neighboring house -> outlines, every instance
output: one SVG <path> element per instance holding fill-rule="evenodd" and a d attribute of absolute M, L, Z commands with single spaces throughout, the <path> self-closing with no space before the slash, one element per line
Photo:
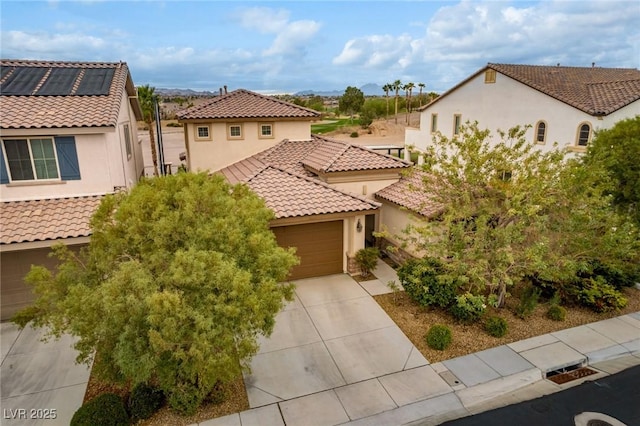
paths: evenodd
<path fill-rule="evenodd" d="M 551 150 L 557 141 L 559 148 L 566 148 L 574 152 L 584 152 L 595 131 L 612 127 L 616 122 L 640 114 L 640 70 L 630 69 L 587 67 L 542 66 L 498 64 L 489 64 L 455 86 L 421 109 L 420 129 L 406 129 L 405 144 L 423 152 L 438 132 L 450 139 L 460 133 L 460 126 L 467 122 L 478 121 L 480 129 L 490 129 L 494 138 L 498 139 L 497 129 L 506 130 L 517 125 L 531 125 L 525 136 L 542 150 Z"/>
<path fill-rule="evenodd" d="M 143 119 L 128 67 L 125 63 L 91 63 L 0 60 L 0 215 L 2 222 L 0 242 L 2 320 L 7 319 L 32 300 L 31 290 L 22 280 L 32 264 L 54 266 L 54 261 L 47 257 L 50 245 L 60 242 L 78 248 L 87 243 L 90 231 L 89 222 L 103 195 L 133 186 L 143 174 L 143 158 L 135 121 Z"/>
<path fill-rule="evenodd" d="M 316 111 L 246 90 L 240 89 L 214 98 L 209 101 L 176 113 L 178 120 L 184 125 L 185 145 L 187 152 L 187 166 L 190 171 L 207 170 L 218 170 L 273 146 L 283 139 L 296 140 L 310 140 L 310 123 L 320 117 L 320 113 Z"/>
<path fill-rule="evenodd" d="M 284 140 L 273 147 L 229 166 L 219 171 L 231 183 L 244 183 L 265 200 L 266 205 L 274 211 L 276 218 L 270 223 L 279 243 L 286 247 L 296 247 L 301 263 L 292 270 L 291 279 L 346 272 L 357 273 L 357 267 L 353 259 L 358 250 L 374 243 L 373 233 L 378 227 L 379 203 L 372 200 L 376 191 L 398 181 L 402 172 L 411 165 L 399 159 L 344 142 L 314 136 L 310 139 L 303 141 Z"/>

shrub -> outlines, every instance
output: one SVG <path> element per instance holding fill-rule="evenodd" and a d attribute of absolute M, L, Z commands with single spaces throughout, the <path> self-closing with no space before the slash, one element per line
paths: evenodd
<path fill-rule="evenodd" d="M 140 420 L 149 418 L 159 409 L 160 409 L 164 402 L 164 395 L 162 391 L 144 383 L 138 383 L 133 389 L 129 398 L 128 406 L 131 417 L 134 422 Z"/>
<path fill-rule="evenodd" d="M 74 414 L 70 423 L 71 426 L 114 426 L 127 425 L 131 422 L 122 399 L 118 395 L 111 393 L 105 393 L 95 398 L 81 406 Z"/>
<path fill-rule="evenodd" d="M 520 298 L 520 304 L 515 308 L 516 315 L 522 319 L 524 319 L 532 314 L 536 307 L 538 303 L 539 298 L 541 294 L 541 291 L 538 287 L 531 286 L 525 289 Z"/>
<path fill-rule="evenodd" d="M 180 123 L 174 122 L 170 122 L 165 125 L 168 127 L 182 127 L 184 126 Z"/>
<path fill-rule="evenodd" d="M 614 310 L 618 310 L 625 307 L 627 303 L 627 299 L 617 290 L 612 285 L 607 283 L 601 276 L 594 278 L 589 278 L 581 280 L 579 287 L 576 291 L 577 300 L 582 304 L 598 312 L 605 312 Z"/>
<path fill-rule="evenodd" d="M 351 138 L 355 138 L 359 137 L 359 135 L 357 131 L 355 131 L 351 133 L 350 136 Z"/>
<path fill-rule="evenodd" d="M 445 308 L 454 302 L 458 285 L 458 280 L 452 277 L 446 275 L 442 263 L 437 258 L 426 257 L 422 259 L 413 259 L 406 262 L 397 271 L 400 280 L 407 294 L 415 301 L 423 306 L 428 306 L 435 305 Z"/>
<path fill-rule="evenodd" d="M 355 260 L 362 273 L 363 276 L 367 276 L 375 269 L 377 264 L 377 260 L 380 254 L 378 249 L 374 247 L 371 247 L 358 250 L 355 255 Z"/>
<path fill-rule="evenodd" d="M 556 304 L 552 304 L 549 308 L 546 315 L 549 319 L 556 321 L 564 321 L 566 317 L 566 309 L 563 307 Z"/>
<path fill-rule="evenodd" d="M 430 348 L 437 350 L 444 350 L 451 344 L 452 340 L 452 333 L 449 327 L 445 325 L 440 324 L 436 324 L 431 326 L 427 333 L 425 337 L 427 344 Z"/>
<path fill-rule="evenodd" d="M 605 281 L 619 290 L 623 287 L 632 287 L 636 282 L 640 282 L 640 266 L 634 262 L 630 262 L 624 265 L 618 265 L 608 264 L 598 260 L 594 260 L 589 263 L 592 268 L 592 277 L 602 277 Z"/>
<path fill-rule="evenodd" d="M 498 316 L 490 316 L 485 323 L 485 329 L 488 334 L 494 337 L 502 337 L 507 334 L 508 326 L 507 321 L 503 318 Z"/>
<path fill-rule="evenodd" d="M 483 315 L 486 308 L 485 297 L 481 295 L 473 295 L 468 292 L 455 298 L 456 302 L 450 306 L 449 310 L 452 315 L 459 321 L 466 324 L 472 323 L 480 319 Z"/>

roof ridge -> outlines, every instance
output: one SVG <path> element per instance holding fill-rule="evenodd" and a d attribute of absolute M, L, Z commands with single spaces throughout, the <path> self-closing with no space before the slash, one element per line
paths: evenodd
<path fill-rule="evenodd" d="M 42 198 L 22 200 L 12 200 L 0 201 L 0 203 L 6 204 L 11 203 L 22 203 L 37 202 L 59 200 L 68 200 L 90 198 L 101 198 L 107 195 L 112 195 L 115 193 L 106 193 L 104 194 L 93 194 L 89 195 L 69 196 L 58 197 Z"/>
<path fill-rule="evenodd" d="M 337 142 L 346 145 L 346 148 L 341 152 L 333 159 L 332 164 L 350 148 L 356 148 L 369 153 L 372 153 L 381 157 L 388 158 L 394 160 L 399 161 L 408 165 L 411 165 L 412 163 L 398 157 L 396 157 L 383 153 L 377 151 L 361 145 L 355 144 L 349 142 L 325 137 L 314 134 L 312 134 L 312 137 L 332 142 Z"/>

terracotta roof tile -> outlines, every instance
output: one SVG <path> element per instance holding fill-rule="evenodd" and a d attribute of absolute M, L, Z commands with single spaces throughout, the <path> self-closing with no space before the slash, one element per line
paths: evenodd
<path fill-rule="evenodd" d="M 135 96 L 136 92 L 126 63 L 56 62 L 42 61 L 0 60 L 0 64 L 3 69 L 3 77 L 0 81 L 0 108 L 2 115 L 0 127 L 4 129 L 37 128 L 98 127 L 116 126 L 124 89 L 129 96 Z M 73 94 L 61 96 L 31 95 L 2 95 L 2 83 L 7 81 L 16 70 L 27 68 L 42 68 L 47 70 L 37 87 L 41 87 L 49 76 L 50 70 L 60 68 L 77 68 L 83 70 L 100 68 L 104 69 L 111 68 L 114 72 L 108 95 L 79 95 Z M 83 77 L 81 73 L 73 89 L 77 89 Z M 137 115 L 141 115 L 136 103 L 134 111 Z"/>
<path fill-rule="evenodd" d="M 542 66 L 501 64 L 495 64 L 489 63 L 487 67 L 495 70 L 537 90 L 592 115 L 607 115 L 635 101 L 640 99 L 640 71 L 636 69 L 590 67 Z"/>
<path fill-rule="evenodd" d="M 85 197 L 64 198 L 40 200 L 4 202 L 0 203 L 0 216 L 2 220 L 2 225 L 0 233 L 0 244 L 40 241 L 89 236 L 90 232 L 89 222 L 93 214 L 102 200 L 103 196 L 83 196 Z"/>
<path fill-rule="evenodd" d="M 225 119 L 248 118 L 303 118 L 314 119 L 320 116 L 319 112 L 277 99 L 242 89 L 238 89 L 227 94 L 216 97 L 205 103 L 178 112 L 177 115 L 180 120 L 203 119 Z"/>
<path fill-rule="evenodd" d="M 366 211 L 375 210 L 379 207 L 378 203 L 354 196 L 341 191 L 310 177 L 297 175 L 274 167 L 268 166 L 247 181 L 249 187 L 265 200 L 266 205 L 274 211 L 277 219 L 284 218 L 324 214 Z"/>
<path fill-rule="evenodd" d="M 435 200 L 426 189 L 424 180 L 427 175 L 418 169 L 411 169 L 411 171 L 404 176 L 397 182 L 382 189 L 375 194 L 375 199 L 385 200 L 406 208 L 411 211 L 426 217 L 430 217 L 436 214 L 442 209 L 442 205 Z"/>

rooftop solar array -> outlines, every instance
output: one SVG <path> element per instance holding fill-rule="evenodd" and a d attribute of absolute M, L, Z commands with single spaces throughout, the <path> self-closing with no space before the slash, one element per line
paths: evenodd
<path fill-rule="evenodd" d="M 0 87 L 0 94 L 16 96 L 67 96 L 71 95 L 82 96 L 89 96 L 108 95 L 115 71 L 114 68 L 62 68 L 7 66 L 2 66 L 0 78 L 1 82 Z M 73 90 L 77 84 L 77 90 Z"/>

